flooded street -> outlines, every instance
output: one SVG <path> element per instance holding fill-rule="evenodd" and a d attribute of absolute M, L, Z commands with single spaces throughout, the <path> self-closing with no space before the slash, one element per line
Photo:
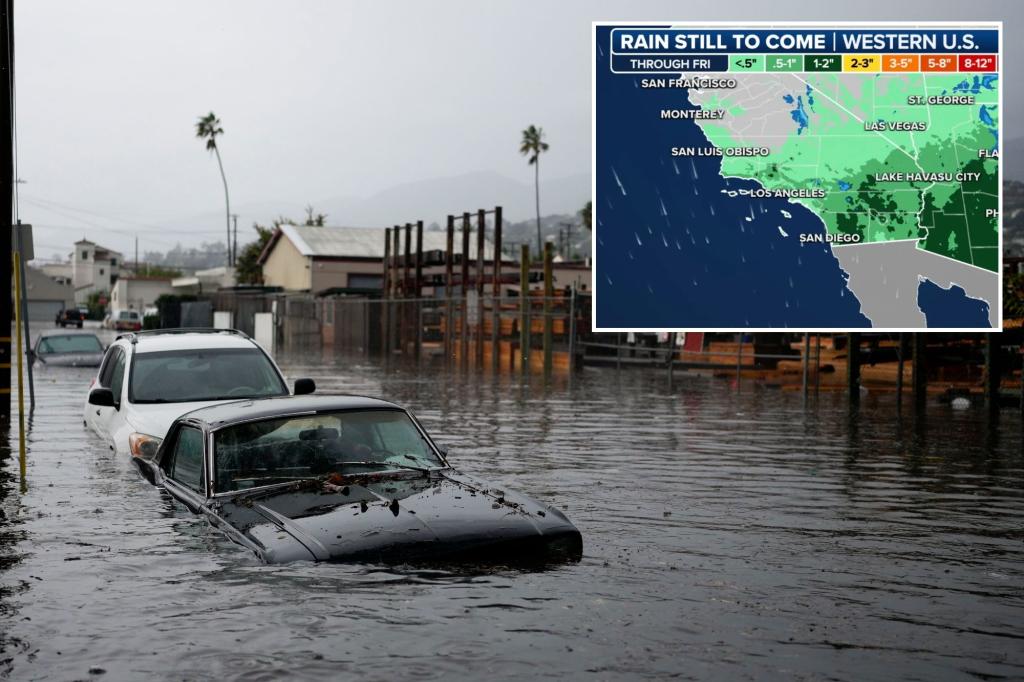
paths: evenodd
<path fill-rule="evenodd" d="M 678 373 L 671 392 L 663 372 L 588 369 L 571 381 L 463 376 L 438 369 L 386 368 L 361 361 L 308 358 L 281 361 L 287 377 L 313 376 L 321 393 L 343 392 L 385 397 L 412 408 L 459 469 L 562 507 L 584 535 L 584 560 L 544 570 L 445 570 L 367 565 L 296 564 L 267 567 L 143 479 L 82 426 L 82 405 L 93 369 L 41 368 L 36 373 L 37 400 L 29 437 L 27 493 L 19 493 L 15 432 L 0 476 L 0 673 L 14 679 L 270 679 L 285 673 L 299 679 L 415 679 L 554 678 L 595 674 L 600 679 L 680 677 L 694 679 L 957 679 L 1024 678 L 1024 458 L 1020 417 L 1008 409 L 993 426 L 980 406 L 961 411 L 931 403 L 926 421 L 897 416 L 893 395 L 865 395 L 860 412 L 851 416 L 843 396 L 824 394 L 805 410 L 798 394 Z"/>

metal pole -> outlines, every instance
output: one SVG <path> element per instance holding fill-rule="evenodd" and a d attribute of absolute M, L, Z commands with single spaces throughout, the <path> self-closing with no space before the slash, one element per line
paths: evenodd
<path fill-rule="evenodd" d="M 502 207 L 496 206 L 494 210 L 494 237 L 492 262 L 493 268 L 492 291 L 492 368 L 496 373 L 500 366 L 500 329 L 501 319 L 500 310 L 502 263 Z"/>
<path fill-rule="evenodd" d="M 470 233 L 470 216 L 469 212 L 464 212 L 462 222 L 461 287 L 462 298 L 460 328 L 460 363 L 463 368 L 468 367 L 468 355 L 469 351 L 468 340 L 468 297 Z"/>
<path fill-rule="evenodd" d="M 19 301 L 15 304 L 20 306 L 21 315 L 24 331 L 26 364 L 30 401 L 30 408 L 34 409 L 35 404 L 34 393 L 34 378 L 33 373 L 34 355 L 31 345 L 31 336 L 28 316 L 27 283 L 25 268 L 24 247 L 23 241 L 24 233 L 19 220 L 16 232 L 19 272 L 21 284 Z"/>
<path fill-rule="evenodd" d="M 0 147 L 0 156 L 3 160 L 0 181 L 4 195 L 4 218 L 0 220 L 0 282 L 12 282 L 13 259 L 8 256 L 12 251 L 12 240 L 11 219 L 14 214 L 14 192 L 15 182 L 13 162 L 13 102 L 14 34 L 14 0 L 5 0 L 0 6 L 0 31 L 5 39 L 0 42 L 5 48 L 0 56 L 0 73 L 3 73 L 4 91 L 0 98 L 0 112 L 5 130 Z M 10 295 L 0 295 L 0 427 L 8 426 L 11 415 L 11 342 L 10 333 L 12 318 L 12 301 Z"/>
<path fill-rule="evenodd" d="M 529 372 L 530 354 L 530 323 L 529 270 L 530 251 L 528 243 L 520 243 L 520 250 L 520 369 L 524 375 Z"/>
<path fill-rule="evenodd" d="M 233 228 L 233 234 L 232 245 L 233 243 L 231 260 L 233 266 L 237 266 L 237 251 L 238 243 L 237 222 L 238 214 L 232 214 Z"/>
<path fill-rule="evenodd" d="M 549 375 L 552 369 L 553 359 L 552 337 L 553 325 L 551 303 L 554 294 L 553 289 L 552 261 L 553 257 L 553 244 L 549 241 L 544 243 L 544 288 L 543 311 L 544 316 L 543 331 L 543 358 L 545 375 Z"/>
<path fill-rule="evenodd" d="M 454 233 L 454 224 L 455 218 L 452 214 L 447 216 L 446 241 L 445 276 L 446 311 L 445 316 L 445 327 L 444 344 L 446 363 L 450 362 L 454 353 L 454 325 L 453 320 L 454 314 L 452 293 L 453 289 Z"/>
<path fill-rule="evenodd" d="M 22 347 L 22 336 L 20 322 L 20 306 L 14 305 L 16 335 L 17 339 L 16 349 L 17 355 L 17 380 L 19 411 L 19 465 L 21 486 L 24 491 L 26 479 L 26 458 L 25 425 L 24 393 L 22 373 L 23 358 Z M 20 300 L 20 292 L 22 284 L 20 273 L 20 255 L 17 251 L 12 256 L 12 268 L 14 273 L 16 301 Z"/>
<path fill-rule="evenodd" d="M 484 291 L 484 266 L 485 248 L 486 214 L 485 209 L 479 209 L 477 213 L 477 252 L 475 272 L 476 277 L 475 288 L 477 294 L 475 335 L 475 360 L 477 368 L 482 368 L 484 351 L 483 335 L 484 309 L 483 295 Z"/>

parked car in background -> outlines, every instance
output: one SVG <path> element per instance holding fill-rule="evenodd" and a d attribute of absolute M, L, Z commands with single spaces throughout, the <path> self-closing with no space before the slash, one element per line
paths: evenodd
<path fill-rule="evenodd" d="M 84 317 L 76 307 L 59 311 L 56 317 L 55 325 L 63 328 L 67 326 L 74 326 L 82 329 Z"/>
<path fill-rule="evenodd" d="M 173 420 L 185 412 L 220 402 L 288 395 L 288 388 L 279 369 L 270 357 L 248 336 L 234 330 L 195 329 L 177 329 L 121 334 L 109 347 L 97 375 L 90 384 L 83 415 L 85 424 L 108 443 L 117 453 L 138 455 L 155 451 Z M 314 392 L 316 386 L 310 378 L 295 381 L 295 394 Z"/>
<path fill-rule="evenodd" d="M 269 564 L 296 561 L 468 561 L 476 563 L 517 563 L 525 561 L 578 560 L 582 552 L 581 534 L 560 510 L 513 491 L 498 488 L 455 471 L 413 415 L 399 406 L 382 400 L 350 396 L 305 396 L 231 402 L 196 410 L 177 418 L 156 453 L 144 453 L 133 459 L 142 474 L 192 511 L 205 516 L 230 538 Z"/>
<path fill-rule="evenodd" d="M 121 331 L 140 331 L 142 328 L 142 317 L 139 311 L 131 310 L 113 310 L 104 320 L 104 327 L 110 329 Z"/>
<path fill-rule="evenodd" d="M 35 359 L 43 364 L 53 366 L 70 366 L 93 367 L 99 366 L 103 358 L 104 348 L 96 334 L 88 332 L 48 331 L 41 334 L 37 339 L 33 351 Z"/>
<path fill-rule="evenodd" d="M 83 320 L 89 319 L 90 309 L 86 306 L 80 306 L 77 308 L 81 315 Z"/>

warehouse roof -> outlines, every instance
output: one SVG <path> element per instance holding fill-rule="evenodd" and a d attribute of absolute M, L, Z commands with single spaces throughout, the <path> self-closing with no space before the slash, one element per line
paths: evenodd
<path fill-rule="evenodd" d="M 273 235 L 261 254 L 259 261 L 262 265 L 282 237 L 287 238 L 302 255 L 307 257 L 381 259 L 384 255 L 385 228 L 330 227 L 282 225 Z M 423 231 L 423 251 L 446 249 L 446 233 L 442 231 Z M 457 225 L 454 252 L 461 253 L 462 236 Z M 491 259 L 493 252 L 489 239 L 485 244 L 485 258 Z M 476 254 L 476 234 L 471 234 L 470 254 Z M 413 230 L 409 251 L 415 254 L 415 230 Z M 404 228 L 400 237 L 400 252 L 404 252 Z"/>

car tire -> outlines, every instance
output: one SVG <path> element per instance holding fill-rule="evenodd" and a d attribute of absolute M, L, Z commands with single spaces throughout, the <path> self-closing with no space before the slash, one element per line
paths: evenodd
<path fill-rule="evenodd" d="M 79 321 L 77 324 L 77 328 L 81 329 L 82 327 L 83 329 L 83 322 Z"/>

